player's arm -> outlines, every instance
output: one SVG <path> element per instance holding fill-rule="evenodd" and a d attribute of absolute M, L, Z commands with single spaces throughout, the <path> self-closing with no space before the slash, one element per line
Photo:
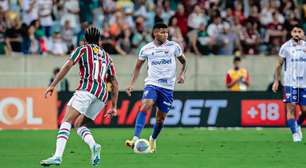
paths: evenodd
<path fill-rule="evenodd" d="M 184 55 L 182 54 L 181 56 L 177 57 L 177 58 L 181 64 L 182 64 L 181 69 L 179 73 L 178 80 L 177 78 L 177 83 L 184 83 L 185 74 L 187 67 L 186 59 Z"/>
<path fill-rule="evenodd" d="M 45 98 L 49 97 L 47 96 L 50 95 L 50 97 L 53 93 L 54 89 L 58 83 L 62 80 L 69 71 L 74 64 L 74 62 L 70 59 L 68 59 L 62 67 L 59 72 L 55 77 L 53 81 L 50 85 L 48 89 L 46 90 L 45 94 Z"/>
<path fill-rule="evenodd" d="M 131 96 L 131 93 L 133 89 L 133 87 L 139 75 L 139 73 L 143 64 L 144 64 L 145 60 L 139 59 L 137 59 L 136 64 L 133 71 L 132 76 L 132 78 L 130 84 L 126 90 L 126 94 L 127 92 L 128 96 Z"/>
<path fill-rule="evenodd" d="M 230 77 L 229 73 L 227 73 L 226 78 L 226 84 L 227 88 L 231 88 L 232 87 L 239 82 L 240 79 L 239 78 L 235 80 L 232 80 L 231 75 Z"/>
<path fill-rule="evenodd" d="M 247 74 L 245 78 L 243 78 L 243 83 L 247 86 L 249 87 L 250 85 L 250 77 L 248 71 Z"/>
<path fill-rule="evenodd" d="M 112 103 L 112 107 L 104 116 L 104 117 L 108 117 L 110 118 L 114 116 L 117 116 L 118 114 L 117 110 L 117 106 L 119 90 L 119 85 L 117 80 L 115 76 L 110 76 L 108 80 L 111 84 L 112 92 L 111 91 L 112 95 L 111 99 Z"/>
<path fill-rule="evenodd" d="M 281 76 L 281 72 L 282 66 L 284 62 L 284 58 L 283 57 L 279 57 L 278 61 L 277 62 L 274 74 L 274 82 L 272 88 L 273 92 L 275 92 L 276 93 L 278 89 L 279 83 Z"/>
<path fill-rule="evenodd" d="M 47 96 L 49 95 L 51 96 L 54 90 L 54 89 L 60 80 L 62 80 L 64 77 L 69 71 L 73 65 L 80 61 L 80 59 L 84 53 L 85 51 L 85 47 L 78 47 L 72 52 L 70 56 L 60 70 L 60 71 L 56 76 L 54 79 L 54 80 L 50 85 L 48 89 L 46 90 L 45 94 L 45 98 L 49 97 Z"/>

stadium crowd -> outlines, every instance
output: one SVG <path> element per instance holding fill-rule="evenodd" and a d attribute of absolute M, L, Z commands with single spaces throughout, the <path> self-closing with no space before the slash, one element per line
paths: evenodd
<path fill-rule="evenodd" d="M 63 56 L 70 52 L 76 46 L 82 44 L 85 29 L 92 24 L 98 27 L 102 30 L 101 44 L 110 54 L 129 55 L 135 55 L 144 44 L 152 40 L 151 29 L 156 22 L 163 22 L 169 24 L 169 39 L 176 41 L 183 47 L 185 52 L 192 52 L 198 55 L 255 55 L 259 54 L 270 55 L 277 54 L 280 45 L 290 37 L 289 30 L 293 24 L 302 23 L 306 28 L 306 0 L 0 0 L 0 55 L 14 55 L 14 53 L 22 53 L 26 55 L 40 55 L 51 54 L 57 56 Z"/>

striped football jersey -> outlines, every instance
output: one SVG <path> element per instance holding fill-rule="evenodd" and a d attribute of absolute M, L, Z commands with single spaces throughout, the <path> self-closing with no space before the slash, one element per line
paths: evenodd
<path fill-rule="evenodd" d="M 88 44 L 78 47 L 71 53 L 70 58 L 74 64 L 79 63 L 80 74 L 81 80 L 80 78 L 80 83 L 77 89 L 78 90 L 88 91 L 104 102 L 107 100 L 108 94 L 106 84 L 106 80 L 108 76 L 115 76 L 116 72 L 115 67 L 110 56 L 100 47 L 94 44 Z"/>

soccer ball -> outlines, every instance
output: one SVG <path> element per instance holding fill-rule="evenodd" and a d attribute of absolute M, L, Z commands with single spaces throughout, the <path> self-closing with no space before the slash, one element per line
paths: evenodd
<path fill-rule="evenodd" d="M 145 154 L 150 153 L 150 145 L 148 141 L 149 140 L 143 139 L 140 139 L 136 140 L 136 141 L 134 145 L 134 152 L 138 154 Z"/>

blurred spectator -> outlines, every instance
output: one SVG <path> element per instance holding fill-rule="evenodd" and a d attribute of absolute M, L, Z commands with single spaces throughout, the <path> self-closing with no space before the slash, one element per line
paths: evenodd
<path fill-rule="evenodd" d="M 16 17 L 9 21 L 10 27 L 9 26 L 6 30 L 6 35 L 8 42 L 8 48 L 11 49 L 12 52 L 19 52 L 20 54 L 21 50 L 22 37 L 21 34 L 21 23 L 18 17 Z"/>
<path fill-rule="evenodd" d="M 175 12 L 174 16 L 177 20 L 178 22 L 177 24 L 180 29 L 182 34 L 184 38 L 187 37 L 188 29 L 188 15 L 185 11 L 185 9 L 183 5 L 182 4 L 178 4 L 176 14 Z"/>
<path fill-rule="evenodd" d="M 146 7 L 146 1 L 144 0 L 138 0 L 138 2 L 136 6 L 135 4 L 134 12 L 134 16 L 143 16 L 143 17 L 147 16 L 148 11 Z"/>
<path fill-rule="evenodd" d="M 277 13 L 273 13 L 272 15 L 273 19 L 271 23 L 267 25 L 267 40 L 269 44 L 269 49 L 270 47 L 271 54 L 277 54 L 280 47 L 285 40 L 286 36 L 286 32 L 287 33 L 283 26 L 284 25 L 280 23 L 277 17 Z"/>
<path fill-rule="evenodd" d="M 159 22 L 164 22 L 163 17 L 162 19 L 162 15 L 163 9 L 161 7 L 157 7 L 156 10 L 154 20 L 154 24 L 158 23 Z"/>
<path fill-rule="evenodd" d="M 232 12 L 233 17 L 238 17 L 241 24 L 242 23 L 243 23 L 245 19 L 243 8 L 242 4 L 238 1 L 236 1 L 236 3 L 234 7 L 234 10 Z"/>
<path fill-rule="evenodd" d="M 231 91 L 246 91 L 247 89 L 250 85 L 250 77 L 248 72 L 245 68 L 241 68 L 240 66 L 241 62 L 241 58 L 239 57 L 234 57 L 233 62 L 233 68 L 232 68 L 227 72 L 225 81 L 226 85 L 230 92 Z"/>
<path fill-rule="evenodd" d="M 26 23 L 28 25 L 33 21 L 38 19 L 38 5 L 37 0 L 23 0 L 21 4 L 22 6 L 22 19 L 23 23 Z"/>
<path fill-rule="evenodd" d="M 206 25 L 207 25 L 207 20 L 208 20 L 205 15 L 203 10 L 201 9 L 199 5 L 196 5 L 194 8 L 193 12 L 189 15 L 188 20 L 188 24 L 189 28 L 193 29 L 197 29 L 199 28 L 201 24 Z"/>
<path fill-rule="evenodd" d="M 65 21 L 68 20 L 70 21 L 71 25 L 72 28 L 76 30 L 74 31 L 79 31 L 79 26 L 78 26 L 80 22 L 79 17 L 80 8 L 79 7 L 79 1 L 77 0 L 64 0 L 63 5 L 63 12 L 61 18 L 61 25 L 64 25 Z"/>
<path fill-rule="evenodd" d="M 80 30 L 78 34 L 77 32 L 77 43 L 78 47 L 80 45 L 83 45 L 81 44 L 85 35 L 85 31 L 88 27 L 89 26 L 87 22 L 82 22 L 81 25 L 81 30 Z"/>
<path fill-rule="evenodd" d="M 211 54 L 211 46 L 214 45 L 214 38 L 210 37 L 209 37 L 208 33 L 205 29 L 205 25 L 202 23 L 197 30 L 193 30 L 190 34 L 191 42 L 193 51 L 194 51 L 196 55 L 207 55 Z"/>
<path fill-rule="evenodd" d="M 273 13 L 276 15 L 274 16 L 280 23 L 284 23 L 284 19 L 283 15 L 279 14 L 278 11 L 279 5 L 276 0 L 272 0 L 268 1 L 268 4 L 264 5 L 266 4 L 262 3 L 264 6 L 262 8 L 260 16 L 260 20 L 263 25 L 267 25 L 272 22 L 273 22 Z"/>
<path fill-rule="evenodd" d="M 186 45 L 184 41 L 184 39 L 180 29 L 177 24 L 178 22 L 177 18 L 176 17 L 172 17 L 171 19 L 170 17 L 169 26 L 169 39 L 178 43 L 181 47 L 181 48 L 186 49 L 187 46 Z"/>
<path fill-rule="evenodd" d="M 35 36 L 35 30 L 36 30 L 34 25 L 33 25 L 29 27 L 28 32 L 29 40 L 30 42 L 29 53 L 36 55 L 40 53 L 40 50 L 39 43 Z"/>
<path fill-rule="evenodd" d="M 260 41 L 260 37 L 258 31 L 257 33 L 256 27 L 253 26 L 251 22 L 247 22 L 246 25 L 247 26 L 243 28 L 240 34 L 240 38 L 243 49 L 243 54 L 253 55 L 258 53 L 257 51 L 257 47 Z"/>
<path fill-rule="evenodd" d="M 163 11 L 161 17 L 162 18 L 164 23 L 169 23 L 170 18 L 174 15 L 175 12 L 172 10 L 170 4 L 171 6 L 171 4 L 170 0 L 165 0 L 164 3 L 163 7 Z"/>
<path fill-rule="evenodd" d="M 122 39 L 121 37 L 118 41 L 118 44 L 122 50 L 123 50 L 125 54 L 130 54 L 132 51 L 132 46 L 131 42 L 132 34 L 131 30 L 127 27 L 125 28 L 124 29 L 122 35 Z"/>
<path fill-rule="evenodd" d="M 68 48 L 66 44 L 63 40 L 61 34 L 59 32 L 55 32 L 52 37 L 52 40 L 48 49 L 49 53 L 55 56 L 65 56 L 68 50 Z"/>
<path fill-rule="evenodd" d="M 38 6 L 38 12 L 41 25 L 47 38 L 50 37 L 51 33 L 51 29 L 53 24 L 52 16 L 53 2 L 52 0 L 37 0 Z"/>
<path fill-rule="evenodd" d="M 0 7 L 3 12 L 5 12 L 5 13 L 9 11 L 9 0 L 0 0 Z"/>
<path fill-rule="evenodd" d="M 219 51 L 218 55 L 238 55 L 234 52 L 237 51 L 239 51 L 236 53 L 241 53 L 242 50 L 239 37 L 233 30 L 234 29 L 231 29 L 229 24 L 225 24 L 224 27 L 224 33 L 222 34 L 222 38 L 224 42 L 223 47 L 222 45 Z"/>
<path fill-rule="evenodd" d="M 295 3 L 294 0 L 284 0 L 283 4 L 282 2 L 281 11 L 285 12 L 284 13 L 284 17 L 288 19 L 290 16 L 291 15 L 293 14 L 293 16 L 298 17 L 299 17 L 299 13 L 298 8 L 297 8 Z"/>
<path fill-rule="evenodd" d="M 94 5 L 93 2 L 95 0 L 79 0 L 80 16 L 79 14 L 80 18 L 80 22 L 86 22 L 84 21 L 91 23 L 93 23 L 93 12 L 94 8 L 93 10 Z"/>
<path fill-rule="evenodd" d="M 109 27 L 106 25 L 105 25 L 102 30 L 103 30 L 101 40 L 100 38 L 99 44 L 107 53 L 115 55 L 118 54 L 123 55 L 127 55 L 118 43 L 117 38 L 114 34 L 110 33 Z"/>
<path fill-rule="evenodd" d="M 69 90 L 69 83 L 67 79 L 68 78 L 64 78 L 64 79 L 60 81 L 58 86 L 57 87 L 57 91 L 63 91 L 68 92 Z M 49 86 L 54 80 L 56 75 L 59 73 L 60 69 L 61 68 L 57 67 L 53 70 L 53 75 L 50 80 L 49 82 Z"/>
<path fill-rule="evenodd" d="M 105 21 L 105 17 L 103 9 L 103 7 L 101 6 L 97 8 L 95 10 L 94 8 L 93 15 L 93 24 L 97 26 L 96 27 L 100 28 L 101 27 L 102 27 Z M 85 23 L 83 22 L 85 21 L 81 22 L 81 23 Z"/>
<path fill-rule="evenodd" d="M 5 35 L 5 29 L 3 25 L 0 25 L 0 55 L 6 55 L 10 54 L 10 51 L 7 44 L 8 43 L 7 39 Z"/>
<path fill-rule="evenodd" d="M 132 53 L 137 52 L 144 43 L 151 40 L 151 33 L 154 23 L 162 21 L 169 24 L 169 38 L 179 43 L 183 47 L 185 52 L 190 50 L 195 50 L 196 43 L 200 44 L 206 37 L 202 31 L 204 26 L 204 32 L 208 33 L 211 43 L 209 43 L 209 54 L 234 54 L 235 51 L 240 51 L 239 42 L 235 37 L 241 37 L 240 41 L 243 53 L 250 54 L 276 54 L 280 44 L 286 39 L 290 38 L 289 30 L 291 26 L 297 23 L 303 23 L 306 30 L 306 0 L 235 0 L 231 1 L 219 0 L 100 0 L 0 0 L 0 25 L 3 29 L 5 38 L 10 41 L 6 47 L 13 49 L 13 52 L 44 54 L 46 50 L 46 44 L 53 40 L 49 36 L 55 32 L 60 32 L 64 42 L 70 49 L 74 45 L 82 44 L 85 28 L 92 25 L 105 29 L 103 39 L 104 45 L 109 45 L 109 49 L 116 53 Z M 17 27 L 11 26 L 16 18 L 21 18 Z M 203 53 L 207 54 L 208 52 L 204 47 Z M 12 42 L 17 44 L 12 46 Z M 206 42 L 201 44 L 205 46 Z"/>
<path fill-rule="evenodd" d="M 47 50 L 47 42 L 45 38 L 45 33 L 40 24 L 40 21 L 39 20 L 35 20 L 31 22 L 31 26 L 34 26 L 35 30 L 34 35 L 35 35 L 35 39 L 37 39 L 39 45 L 38 54 L 44 54 Z"/>
<path fill-rule="evenodd" d="M 288 13 L 288 17 L 286 21 L 285 22 L 284 26 L 287 32 L 290 32 L 292 29 L 293 25 L 295 25 L 299 24 L 299 20 L 292 11 L 291 13 Z M 291 36 L 290 33 L 286 33 L 287 34 L 287 38 L 288 40 Z"/>
<path fill-rule="evenodd" d="M 139 53 L 140 49 L 147 43 L 151 41 L 152 39 L 150 32 L 147 31 L 144 26 L 144 18 L 139 16 L 136 20 L 136 29 L 134 33 L 133 34 L 132 39 L 132 43 L 136 50 L 135 53 Z"/>
<path fill-rule="evenodd" d="M 225 26 L 229 26 L 227 22 L 223 22 L 221 18 L 219 13 L 217 12 L 213 17 L 213 22 L 210 24 L 209 25 L 207 29 L 207 34 L 208 32 L 209 37 L 213 38 L 215 41 L 214 45 L 212 46 L 212 50 L 214 54 L 218 54 L 220 53 L 220 49 L 224 46 L 226 41 L 225 40 L 223 37 L 223 33 L 224 33 Z"/>
<path fill-rule="evenodd" d="M 258 8 L 256 5 L 252 5 L 254 6 L 251 6 L 250 14 L 248 18 L 247 17 L 247 22 L 252 22 L 250 23 L 254 24 L 256 23 L 259 27 L 260 23 L 260 16 Z"/>
<path fill-rule="evenodd" d="M 73 50 L 74 46 L 73 41 L 74 35 L 74 31 L 70 24 L 70 22 L 71 21 L 67 20 L 66 21 L 63 28 L 62 27 L 61 34 L 62 38 L 65 43 L 68 48 L 68 53 L 69 53 Z"/>

